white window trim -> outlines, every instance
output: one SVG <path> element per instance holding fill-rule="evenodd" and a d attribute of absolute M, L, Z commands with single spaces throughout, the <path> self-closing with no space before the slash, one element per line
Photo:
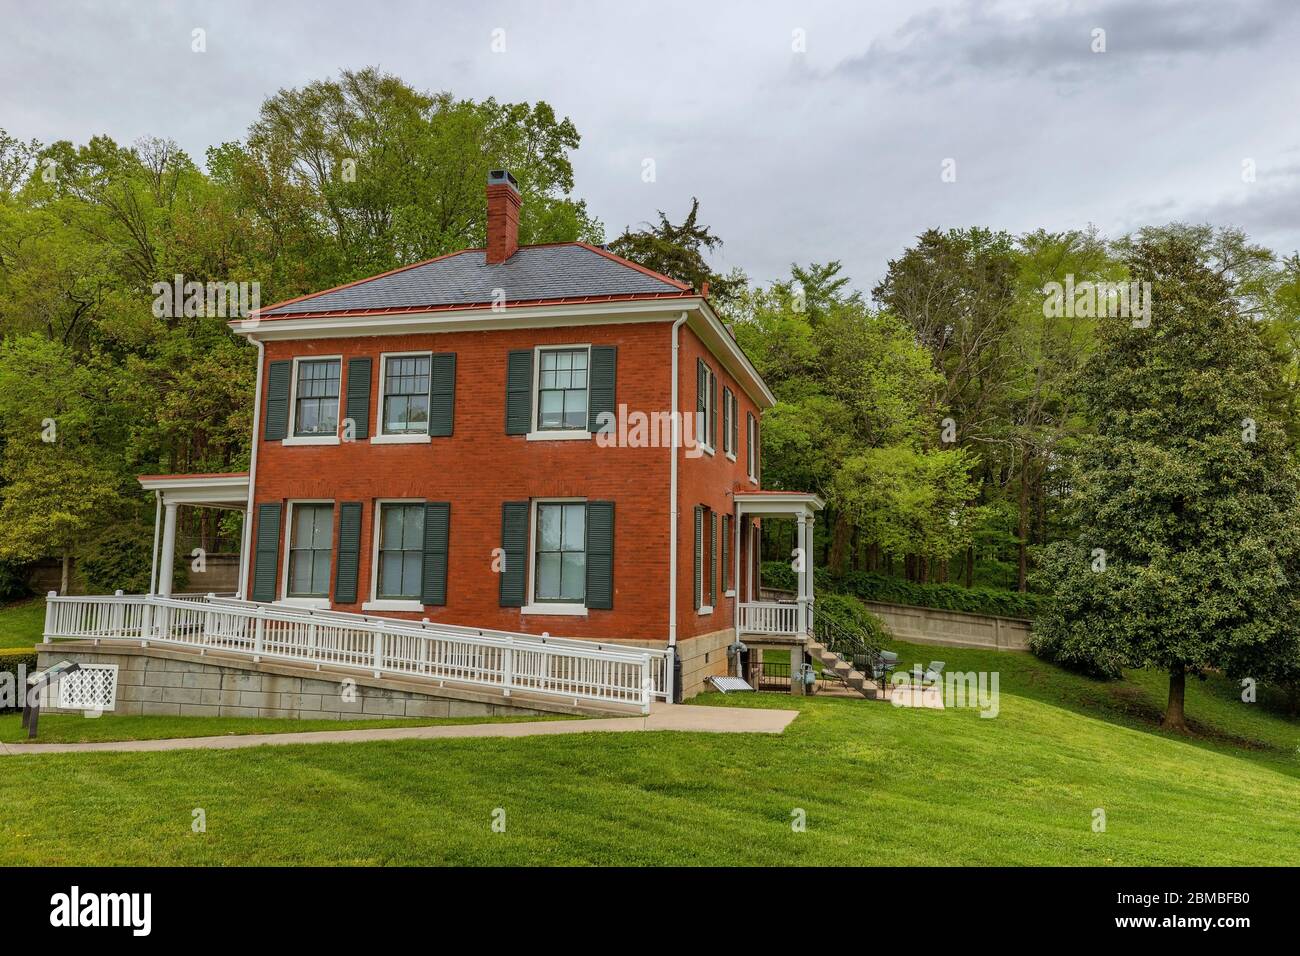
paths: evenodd
<path fill-rule="evenodd" d="M 539 504 L 558 504 L 587 503 L 586 497 L 548 497 L 532 499 L 530 503 L 527 560 L 527 603 L 519 610 L 523 615 L 588 617 L 588 609 L 584 603 L 537 602 L 535 595 L 537 512 Z"/>
<path fill-rule="evenodd" d="M 588 421 L 590 416 L 590 403 L 591 343 L 576 343 L 573 344 L 539 345 L 534 347 L 533 366 L 533 377 L 531 389 L 532 416 L 530 422 L 530 430 L 525 437 L 527 441 L 557 441 L 590 440 L 593 434 L 587 429 L 564 429 L 542 430 L 537 426 L 540 413 L 540 364 L 541 353 L 549 351 L 580 350 L 586 349 L 588 357 L 587 415 Z"/>
<path fill-rule="evenodd" d="M 756 473 L 758 466 L 758 455 L 755 447 L 759 423 L 757 417 L 747 414 L 747 427 L 746 431 L 747 451 L 747 477 L 751 484 L 758 485 L 758 479 Z M 752 470 L 750 467 L 752 461 Z"/>
<path fill-rule="evenodd" d="M 301 505 L 335 505 L 333 499 L 297 499 L 288 501 L 286 509 L 287 517 L 284 530 L 284 558 L 280 586 L 281 603 L 295 606 L 328 610 L 331 606 L 329 581 L 327 579 L 327 592 L 324 598 L 308 597 L 289 597 L 288 587 L 291 559 L 293 520 L 295 507 Z M 331 520 L 331 540 L 330 544 L 331 562 L 330 572 L 332 577 L 336 557 L 335 550 L 335 519 L 332 513 Z"/>
<path fill-rule="evenodd" d="M 430 389 L 428 393 L 431 412 L 432 382 L 432 351 L 425 350 L 403 352 L 381 353 L 375 419 L 369 442 L 373 444 L 412 444 L 431 443 L 431 437 L 428 433 L 429 422 L 424 433 L 401 433 L 385 434 L 383 430 L 386 371 L 387 363 L 390 358 L 421 357 L 428 357 L 430 361 Z"/>
<path fill-rule="evenodd" d="M 419 599 L 380 598 L 377 593 L 379 576 L 379 563 L 382 511 L 382 506 L 400 504 L 411 505 L 428 503 L 422 498 L 381 498 L 374 501 L 372 507 L 372 554 L 369 599 L 362 604 L 362 611 L 422 611 L 425 607 Z"/>
<path fill-rule="evenodd" d="M 716 374 L 711 366 L 705 361 L 703 365 L 708 374 L 708 381 L 705 390 L 705 407 L 703 411 L 696 409 L 695 413 L 699 420 L 696 438 L 701 449 L 712 457 L 715 453 L 714 445 L 708 441 L 708 428 L 714 412 L 714 395 L 718 387 Z M 697 373 L 697 391 L 699 386 Z M 697 406 L 699 397 L 697 393 Z"/>
<path fill-rule="evenodd" d="M 290 403 L 286 436 L 282 441 L 283 445 L 301 446 L 324 445 L 337 445 L 341 443 L 337 430 L 334 436 L 322 435 L 296 436 L 296 418 L 298 371 L 301 362 L 309 362 L 337 360 L 340 366 L 339 393 L 338 399 L 339 405 L 336 416 L 336 422 L 341 424 L 344 410 L 343 363 L 343 355 L 320 355 L 294 356 L 293 361 L 290 389 Z"/>

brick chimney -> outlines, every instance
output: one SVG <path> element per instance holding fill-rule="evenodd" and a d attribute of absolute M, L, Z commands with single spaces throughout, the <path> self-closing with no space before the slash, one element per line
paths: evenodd
<path fill-rule="evenodd" d="M 493 170 L 488 173 L 486 193 L 487 199 L 487 230 L 486 263 L 490 265 L 505 262 L 514 254 L 518 247 L 518 227 L 521 198 L 515 178 L 507 170 Z"/>

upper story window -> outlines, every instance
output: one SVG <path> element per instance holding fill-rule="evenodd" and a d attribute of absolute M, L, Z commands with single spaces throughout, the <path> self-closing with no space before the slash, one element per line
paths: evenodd
<path fill-rule="evenodd" d="M 588 370 L 589 348 L 544 349 L 540 351 L 538 371 L 537 431 L 552 430 L 585 431 L 588 425 Z"/>
<path fill-rule="evenodd" d="M 378 546 L 378 578 L 375 595 L 380 599 L 419 600 L 422 592 L 425 505 L 421 503 L 380 503 L 379 508 L 380 536 Z"/>
<path fill-rule="evenodd" d="M 293 435 L 298 436 L 333 436 L 337 434 L 338 424 L 341 359 L 301 360 L 297 361 Z"/>
<path fill-rule="evenodd" d="M 382 435 L 428 434 L 429 429 L 429 414 L 431 371 L 431 355 L 393 355 L 384 357 L 383 384 Z"/>
<path fill-rule="evenodd" d="M 329 579 L 333 541 L 333 504 L 303 504 L 293 503 L 292 507 L 292 521 L 289 531 L 287 581 L 286 596 L 293 598 L 327 598 L 329 594 Z"/>
<path fill-rule="evenodd" d="M 709 366 L 701 360 L 697 364 L 697 402 L 696 406 L 697 418 L 696 438 L 711 454 L 715 446 L 717 419 L 716 401 L 717 397 L 717 382 L 715 374 Z"/>
<path fill-rule="evenodd" d="M 757 449 L 758 433 L 758 422 L 752 413 L 747 413 L 747 473 L 750 481 L 757 483 L 758 453 Z"/>
<path fill-rule="evenodd" d="M 722 441 L 724 453 L 734 462 L 737 452 L 736 445 L 737 429 L 736 424 L 737 404 L 736 395 L 725 385 L 722 391 L 723 396 L 722 419 Z"/>
<path fill-rule="evenodd" d="M 586 600 L 586 505 L 581 502 L 538 502 L 536 508 L 536 530 L 534 584 L 534 601 L 579 604 Z"/>

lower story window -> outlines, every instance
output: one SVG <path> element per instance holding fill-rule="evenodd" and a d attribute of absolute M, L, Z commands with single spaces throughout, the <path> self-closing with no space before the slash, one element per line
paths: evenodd
<path fill-rule="evenodd" d="M 583 502 L 571 503 L 537 503 L 534 587 L 534 599 L 539 602 L 582 603 L 585 599 L 586 563 L 586 507 Z"/>
<path fill-rule="evenodd" d="M 328 597 L 330 567 L 331 563 L 333 504 L 296 504 L 292 506 L 293 524 L 290 533 L 290 543 L 288 577 L 288 597 Z"/>
<path fill-rule="evenodd" d="M 418 504 L 380 504 L 379 576 L 376 596 L 385 599 L 419 599 L 422 591 L 424 525 L 425 505 Z"/>

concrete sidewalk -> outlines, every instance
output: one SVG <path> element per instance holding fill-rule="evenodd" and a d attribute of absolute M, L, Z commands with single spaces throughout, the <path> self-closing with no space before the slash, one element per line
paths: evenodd
<path fill-rule="evenodd" d="M 582 719 L 512 723 L 476 724 L 219 736 L 107 742 L 50 744 L 0 744 L 0 755 L 102 752 L 140 752 L 197 749 L 235 749 L 271 745 L 346 743 L 393 740 L 513 737 L 602 732 L 679 731 L 713 733 L 757 733 L 780 734 L 798 715 L 798 711 L 767 709 L 654 704 L 648 716 Z"/>

